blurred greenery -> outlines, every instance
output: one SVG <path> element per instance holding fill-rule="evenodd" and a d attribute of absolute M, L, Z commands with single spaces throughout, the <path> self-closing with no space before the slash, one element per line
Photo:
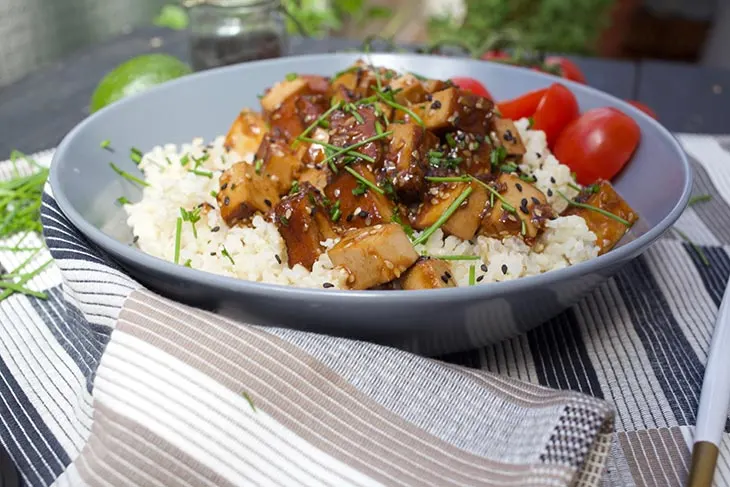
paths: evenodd
<path fill-rule="evenodd" d="M 610 10 L 615 0 L 466 0 L 466 13 L 462 23 L 448 17 L 431 19 L 429 23 L 429 37 L 432 42 L 443 41 L 458 41 L 477 51 L 495 33 L 509 31 L 519 33 L 519 47 L 544 51 L 589 54 L 595 52 L 597 41 L 601 33 L 609 25 Z"/>
<path fill-rule="evenodd" d="M 323 2 L 315 0 L 283 0 L 282 5 L 288 13 L 287 24 L 288 31 L 293 34 L 301 34 L 299 26 L 303 29 L 307 36 L 322 37 L 341 29 L 349 22 L 361 26 L 373 20 L 391 17 L 392 11 L 389 7 L 370 5 L 366 0 L 333 0 L 329 2 Z M 323 3 L 330 3 L 324 6 Z"/>
<path fill-rule="evenodd" d="M 153 22 L 156 26 L 169 28 L 176 30 L 182 30 L 186 29 L 189 23 L 189 18 L 187 13 L 183 7 L 179 5 L 168 4 L 168 5 L 163 6 L 160 12 Z"/>

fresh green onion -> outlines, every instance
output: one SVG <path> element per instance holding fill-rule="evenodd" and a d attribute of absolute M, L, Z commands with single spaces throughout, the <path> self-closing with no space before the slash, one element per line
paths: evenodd
<path fill-rule="evenodd" d="M 344 169 L 352 175 L 361 183 L 365 185 L 371 189 L 383 195 L 386 193 L 383 190 L 373 183 L 361 175 L 356 171 L 349 166 L 345 166 Z"/>
<path fill-rule="evenodd" d="M 191 263 L 191 259 L 187 259 L 183 265 L 184 265 L 184 267 L 192 268 Z"/>
<path fill-rule="evenodd" d="M 490 161 L 493 166 L 499 166 L 503 163 L 506 158 L 507 154 L 506 150 L 503 146 L 499 146 L 492 151 L 490 155 Z"/>
<path fill-rule="evenodd" d="M 522 180 L 529 183 L 533 183 L 537 181 L 537 179 L 534 175 L 530 175 L 520 174 L 518 177 Z"/>
<path fill-rule="evenodd" d="M 631 223 L 615 214 L 609 212 L 601 208 L 591 205 L 574 201 L 565 196 L 561 191 L 557 190 L 555 191 L 572 206 L 574 206 L 590 210 L 601 214 L 605 216 L 613 219 L 619 222 L 628 227 L 630 227 Z"/>
<path fill-rule="evenodd" d="M 112 151 L 110 148 L 111 147 L 111 143 L 110 140 L 106 139 L 107 140 L 103 140 L 100 145 L 101 148 L 104 149 Z"/>
<path fill-rule="evenodd" d="M 333 105 L 311 124 L 292 142 L 291 146 L 296 147 L 297 143 L 302 140 L 324 120 L 328 118 L 334 111 L 338 109 L 342 106 L 341 100 Z"/>
<path fill-rule="evenodd" d="M 444 177 L 438 177 L 426 176 L 425 179 L 432 182 L 467 182 L 473 179 L 469 176 Z"/>
<path fill-rule="evenodd" d="M 263 165 L 263 159 L 256 159 L 254 163 L 254 166 L 256 174 L 261 174 L 261 170 Z"/>
<path fill-rule="evenodd" d="M 235 265 L 235 261 L 234 260 L 229 253 L 225 247 L 225 245 L 221 251 L 221 255 L 222 255 L 228 259 L 230 261 L 232 265 Z"/>
<path fill-rule="evenodd" d="M 414 232 L 413 228 L 407 224 L 402 221 L 400 215 L 397 210 L 393 212 L 391 217 L 391 221 L 400 225 L 410 240 L 413 240 Z"/>
<path fill-rule="evenodd" d="M 133 147 L 130 150 L 130 157 L 133 162 L 138 165 L 142 160 L 143 156 L 143 155 L 142 151 L 137 148 Z"/>
<path fill-rule="evenodd" d="M 529 118 L 528 116 L 528 124 L 527 128 L 531 130 L 534 125 L 534 119 L 531 115 Z"/>
<path fill-rule="evenodd" d="M 383 135 L 381 134 L 385 131 L 384 130 L 380 121 L 376 121 L 375 124 L 375 128 L 377 136 L 378 135 Z"/>
<path fill-rule="evenodd" d="M 425 243 L 432 234 L 445 223 L 464 201 L 466 200 L 473 190 L 474 189 L 470 186 L 463 191 L 438 219 L 435 223 L 422 232 L 420 236 L 415 240 L 413 241 L 413 245 Z"/>
<path fill-rule="evenodd" d="M 337 146 L 313 139 L 307 138 L 301 138 L 300 140 L 302 141 L 320 145 L 325 148 L 334 151 L 338 151 L 343 148 Z M 347 152 L 346 154 L 358 158 L 362 159 L 368 162 L 374 163 L 375 159 L 371 157 L 361 153 L 357 151 L 352 150 Z"/>
<path fill-rule="evenodd" d="M 279 219 L 282 224 L 282 225 L 287 226 L 289 225 L 289 220 L 283 215 L 279 217 Z"/>
<path fill-rule="evenodd" d="M 354 187 L 352 190 L 352 194 L 356 196 L 360 196 L 365 194 L 368 190 L 368 186 L 359 181 L 358 180 L 358 184 L 355 189 Z"/>
<path fill-rule="evenodd" d="M 215 190 L 211 190 L 210 194 L 213 198 L 217 198 L 218 194 Z"/>
<path fill-rule="evenodd" d="M 169 157 L 166 156 L 165 159 L 167 161 L 168 165 L 172 165 L 172 162 Z"/>
<path fill-rule="evenodd" d="M 457 144 L 455 139 L 452 133 L 447 133 L 445 137 L 448 145 L 452 148 L 455 148 Z"/>
<path fill-rule="evenodd" d="M 504 197 L 495 189 L 489 185 L 478 179 L 470 175 L 470 179 L 480 184 L 488 190 L 495 197 L 502 203 L 502 207 L 507 211 L 516 214 L 516 209 L 504 199 Z M 493 200 L 490 198 L 491 206 L 493 206 Z"/>
<path fill-rule="evenodd" d="M 120 196 L 122 197 L 117 198 L 117 202 L 121 205 L 131 204 L 130 203 L 130 201 L 124 196 Z"/>
<path fill-rule="evenodd" d="M 699 195 L 691 197 L 688 203 L 688 206 L 691 206 L 695 204 L 709 201 L 713 198 L 711 197 L 713 196 L 706 194 L 702 195 Z"/>
<path fill-rule="evenodd" d="M 433 258 L 441 260 L 454 261 L 465 261 L 480 260 L 482 257 L 471 255 L 441 255 L 439 256 L 432 256 Z"/>
<path fill-rule="evenodd" d="M 518 168 L 515 164 L 511 163 L 509 164 L 504 164 L 500 166 L 500 171 L 505 173 L 509 173 L 516 172 Z"/>
<path fill-rule="evenodd" d="M 298 77 L 297 73 L 288 73 L 285 78 L 286 78 L 287 81 L 292 81 L 298 78 Z"/>
<path fill-rule="evenodd" d="M 470 265 L 469 270 L 469 286 L 474 286 L 476 283 L 476 269 L 475 265 Z"/>
<path fill-rule="evenodd" d="M 388 131 L 381 134 L 370 137 L 359 142 L 346 147 L 339 150 L 335 152 L 329 156 L 322 162 L 324 163 L 334 159 L 355 149 L 363 146 L 369 143 L 383 138 L 392 135 L 392 131 Z"/>
<path fill-rule="evenodd" d="M 188 164 L 190 157 L 190 155 L 189 154 L 185 154 L 184 156 L 180 158 L 180 162 L 182 166 L 186 166 Z"/>
<path fill-rule="evenodd" d="M 196 169 L 192 169 L 187 172 L 189 172 L 196 175 L 213 179 L 213 173 L 208 171 L 204 171 Z"/>
<path fill-rule="evenodd" d="M 292 183 L 289 193 L 290 195 L 297 194 L 299 191 L 300 187 L 299 182 L 298 180 L 294 180 Z"/>
<path fill-rule="evenodd" d="M 179 216 L 176 221 L 175 247 L 174 250 L 174 263 L 178 265 L 180 255 L 181 237 L 182 229 L 182 225 L 183 219 Z"/>
<path fill-rule="evenodd" d="M 576 184 L 570 182 L 566 184 L 571 188 L 579 192 L 582 192 L 583 190 L 581 187 L 576 185 Z"/>
<path fill-rule="evenodd" d="M 352 115 L 359 124 L 363 124 L 364 123 L 364 119 L 363 118 L 356 110 L 352 110 L 351 113 Z"/>
<path fill-rule="evenodd" d="M 420 126 L 425 127 L 423 120 L 410 109 L 386 98 L 382 93 L 378 92 L 377 95 L 383 102 L 395 109 L 403 112 L 407 114 Z"/>
<path fill-rule="evenodd" d="M 179 208 L 181 216 L 184 221 L 190 222 L 192 227 L 193 233 L 195 238 L 197 238 L 197 232 L 195 224 L 201 219 L 200 212 L 200 207 L 197 207 L 190 211 L 188 211 L 181 207 Z"/>
<path fill-rule="evenodd" d="M 710 262 L 703 250 L 683 232 L 678 229 L 673 227 L 672 230 L 676 232 L 680 237 L 690 244 L 690 245 L 697 254 L 701 261 L 705 266 L 710 267 Z"/>
<path fill-rule="evenodd" d="M 149 184 L 143 180 L 137 177 L 132 175 L 116 166 L 114 163 L 110 163 L 110 167 L 119 175 L 124 178 L 132 182 L 139 184 L 143 186 L 149 186 Z"/>

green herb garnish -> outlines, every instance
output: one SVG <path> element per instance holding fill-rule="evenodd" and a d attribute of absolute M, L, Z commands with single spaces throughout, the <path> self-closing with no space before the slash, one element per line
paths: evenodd
<path fill-rule="evenodd" d="M 109 163 L 111 168 L 119 175 L 124 178 L 130 181 L 138 184 L 144 186 L 149 186 L 149 183 L 133 175 L 132 175 L 116 166 L 114 163 Z"/>
<path fill-rule="evenodd" d="M 213 173 L 208 171 L 204 171 L 196 169 L 192 169 L 187 172 L 189 172 L 196 175 L 213 179 Z"/>
<path fill-rule="evenodd" d="M 221 251 L 221 255 L 222 255 L 228 259 L 231 263 L 233 265 L 235 265 L 235 261 L 234 260 L 225 247 L 224 245 L 223 248 Z"/>
<path fill-rule="evenodd" d="M 361 175 L 356 171 L 349 166 L 345 166 L 345 170 L 355 177 L 359 182 L 365 185 L 371 189 L 381 194 L 385 194 L 384 190 L 383 190 L 373 183 Z"/>
<path fill-rule="evenodd" d="M 469 286 L 474 286 L 476 283 L 476 269 L 475 265 L 470 265 L 469 270 Z"/>
<path fill-rule="evenodd" d="M 438 219 L 435 223 L 422 232 L 418 238 L 413 241 L 413 245 L 425 243 L 432 234 L 445 223 L 472 192 L 473 188 L 470 186 L 462 192 Z"/>
<path fill-rule="evenodd" d="M 183 219 L 179 216 L 176 221 L 175 247 L 174 248 L 174 263 L 177 264 L 179 263 L 180 251 L 181 242 L 182 226 Z"/>
<path fill-rule="evenodd" d="M 285 226 L 288 226 L 289 224 L 289 219 L 282 215 L 282 216 L 279 217 L 280 222 Z"/>
<path fill-rule="evenodd" d="M 118 197 L 116 201 L 121 205 L 131 204 L 130 203 L 130 201 L 124 196 Z"/>
<path fill-rule="evenodd" d="M 296 73 L 288 73 L 285 78 L 288 81 L 292 81 L 298 78 L 298 74 Z"/>
<path fill-rule="evenodd" d="M 142 160 L 143 156 L 143 155 L 142 151 L 137 148 L 133 147 L 130 150 L 130 157 L 133 162 L 138 165 Z"/>
<path fill-rule="evenodd" d="M 256 159 L 254 163 L 254 166 L 256 174 L 261 174 L 261 170 L 263 165 L 263 159 Z"/>
<path fill-rule="evenodd" d="M 457 145 L 457 143 L 452 133 L 447 133 L 445 136 L 447 143 L 450 146 L 448 147 L 455 148 Z"/>
<path fill-rule="evenodd" d="M 391 100 L 386 97 L 379 91 L 376 95 L 386 104 L 397 110 L 399 110 L 405 113 L 411 117 L 419 126 L 425 127 L 423 120 L 410 109 Z"/>
<path fill-rule="evenodd" d="M 331 221 L 336 222 L 340 219 L 341 215 L 340 204 L 340 200 L 337 200 L 333 206 L 331 207 L 330 211 Z"/>
<path fill-rule="evenodd" d="M 377 136 L 378 135 L 383 135 L 381 134 L 385 131 L 384 130 L 380 121 L 376 121 L 375 124 L 375 128 Z"/>
<path fill-rule="evenodd" d="M 313 130 L 323 121 L 327 119 L 334 111 L 338 109 L 343 105 L 341 101 L 334 104 L 311 124 L 292 142 L 291 147 L 296 147 L 298 142 L 304 140 L 307 135 Z"/>
<path fill-rule="evenodd" d="M 500 171 L 506 173 L 512 173 L 517 171 L 518 170 L 518 166 L 517 165 L 513 163 L 508 163 L 510 164 L 502 164 L 500 167 Z"/>
<path fill-rule="evenodd" d="M 247 392 L 243 392 L 242 395 L 247 401 L 253 411 L 253 412 L 257 412 L 257 410 L 254 404 L 252 399 L 250 397 Z"/>
<path fill-rule="evenodd" d="M 469 176 L 442 177 L 426 176 L 425 179 L 432 182 L 467 182 L 473 179 Z"/>
<path fill-rule="evenodd" d="M 299 182 L 298 180 L 294 180 L 292 183 L 292 185 L 289 192 L 290 195 L 297 194 L 299 191 L 300 187 Z"/>
<path fill-rule="evenodd" d="M 190 157 L 190 155 L 189 154 L 185 154 L 184 156 L 180 158 L 180 162 L 182 166 L 186 166 L 188 164 Z"/>
<path fill-rule="evenodd" d="M 365 184 L 359 181 L 358 182 L 357 187 L 352 190 L 352 194 L 356 196 L 360 196 L 365 194 L 367 192 L 368 188 Z"/>
<path fill-rule="evenodd" d="M 531 115 L 529 118 L 528 116 L 528 124 L 527 128 L 531 130 L 534 125 L 534 119 Z"/>
<path fill-rule="evenodd" d="M 579 192 L 582 192 L 583 190 L 584 189 L 580 187 L 573 183 L 570 182 L 566 184 L 571 188 Z"/>
<path fill-rule="evenodd" d="M 195 224 L 201 219 L 200 212 L 200 207 L 197 207 L 190 211 L 188 211 L 181 207 L 179 208 L 181 216 L 184 221 L 190 222 L 193 232 L 195 238 L 197 238 L 197 232 Z"/>
<path fill-rule="evenodd" d="M 482 258 L 478 256 L 468 255 L 442 255 L 438 256 L 432 256 L 433 258 L 441 260 L 454 261 L 466 261 L 479 260 Z"/>
<path fill-rule="evenodd" d="M 338 150 L 332 154 L 327 157 L 327 158 L 321 162 L 325 163 L 351 151 L 355 149 L 363 146 L 369 143 L 383 138 L 392 135 L 392 131 L 388 131 L 381 134 L 370 137 L 359 142 Z"/>
<path fill-rule="evenodd" d="M 339 151 L 343 148 L 337 146 L 313 139 L 307 138 L 300 138 L 301 141 L 307 142 L 320 145 L 326 149 L 333 151 Z M 362 159 L 366 161 L 372 163 L 376 161 L 371 157 L 354 150 L 348 150 L 346 153 L 347 155 Z"/>
<path fill-rule="evenodd" d="M 187 259 L 183 265 L 184 265 L 184 267 L 192 268 L 191 263 L 191 259 Z"/>
<path fill-rule="evenodd" d="M 490 161 L 492 165 L 496 167 L 501 165 L 505 160 L 507 156 L 506 149 L 502 146 L 498 146 L 491 152 L 490 157 Z"/>
<path fill-rule="evenodd" d="M 398 211 L 394 211 L 391 217 L 391 221 L 401 226 L 406 234 L 410 240 L 413 240 L 414 232 L 413 228 L 409 225 L 403 222 Z"/>
<path fill-rule="evenodd" d="M 518 177 L 522 180 L 529 183 L 533 183 L 537 181 L 537 178 L 533 175 L 520 174 Z"/>
<path fill-rule="evenodd" d="M 18 282 L 6 281 L 0 281 L 0 289 L 5 289 L 0 295 L 0 302 L 15 292 L 32 296 L 42 299 L 47 299 L 47 294 L 45 293 L 32 290 L 23 286 L 26 284 L 48 267 L 53 261 L 52 259 L 47 261 L 32 271 L 24 274 L 18 272 L 30 262 L 27 260 L 19 266 L 8 275 L 12 278 L 18 278 Z"/>
<path fill-rule="evenodd" d="M 114 152 L 113 151 L 111 148 L 111 144 L 110 140 L 106 139 L 107 140 L 103 140 L 100 144 L 100 147 L 103 149 L 109 150 L 110 152 Z"/>
<path fill-rule="evenodd" d="M 628 227 L 630 227 L 631 223 L 624 219 L 601 208 L 591 205 L 584 203 L 577 202 L 566 197 L 561 191 L 557 190 L 555 191 L 572 206 L 574 206 L 590 210 L 601 214 L 605 216 L 613 219 L 619 222 Z"/>
<path fill-rule="evenodd" d="M 215 190 L 211 190 L 210 194 L 213 198 L 217 198 L 218 194 Z"/>
<path fill-rule="evenodd" d="M 709 201 L 713 198 L 712 197 L 711 195 L 703 194 L 705 195 L 700 195 L 694 196 L 689 199 L 688 206 L 691 206 L 695 204 Z"/>
<path fill-rule="evenodd" d="M 497 190 L 489 185 L 478 179 L 470 175 L 470 179 L 480 184 L 484 187 L 490 192 L 492 196 L 497 198 L 502 204 L 503 209 L 509 212 L 516 214 L 517 212 L 515 208 L 510 204 L 506 200 Z M 490 203 L 493 208 L 494 205 L 494 200 L 490 198 Z"/>

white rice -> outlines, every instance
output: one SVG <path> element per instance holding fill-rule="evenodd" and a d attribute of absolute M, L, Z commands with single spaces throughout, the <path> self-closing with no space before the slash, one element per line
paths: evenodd
<path fill-rule="evenodd" d="M 347 273 L 342 269 L 334 268 L 326 253 L 322 254 L 310 271 L 300 265 L 288 268 L 286 246 L 275 225 L 258 216 L 254 217 L 251 227 L 228 227 L 220 217 L 216 200 L 211 193 L 218 190 L 218 180 L 222 171 L 241 160 L 251 163 L 254 155 L 230 156 L 223 149 L 224 137 L 219 137 L 206 147 L 202 139 L 195 139 L 191 144 L 158 146 L 143 157 L 140 167 L 149 186 L 144 188 L 142 201 L 124 206 L 141 251 L 174 262 L 177 218 L 181 216 L 180 209 L 191 210 L 203 202 L 215 208 L 201 211 L 201 219 L 195 224 L 196 238 L 191 223 L 186 221 L 182 225 L 178 263 L 209 272 L 258 282 L 320 288 L 327 283 L 332 284 L 332 289 L 345 288 Z M 459 255 L 479 256 L 480 260 L 450 261 L 454 277 L 460 286 L 469 286 L 470 267 L 475 266 L 477 284 L 502 281 L 537 274 L 588 260 L 597 256 L 596 236 L 589 231 L 584 220 L 576 215 L 549 220 L 546 230 L 531 249 L 517 236 L 502 240 L 480 236 L 469 242 L 450 235 L 445 238 L 441 230 L 437 230 L 426 243 L 415 248 L 419 253 L 432 256 Z M 568 167 L 561 164 L 547 149 L 544 132 L 527 129 L 528 121 L 524 119 L 515 122 L 527 149 L 521 167 L 522 171 L 537 178 L 536 186 L 545 193 L 550 189 L 549 203 L 560 213 L 567 205 L 557 190 L 571 198 L 578 192 L 568 184 L 576 185 Z M 212 173 L 212 177 L 189 172 L 206 152 L 209 156 L 196 170 Z M 322 244 L 329 249 L 337 241 L 329 240 Z"/>

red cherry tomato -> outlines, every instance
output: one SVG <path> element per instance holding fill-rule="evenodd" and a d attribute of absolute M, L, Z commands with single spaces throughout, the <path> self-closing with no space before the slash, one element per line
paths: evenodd
<path fill-rule="evenodd" d="M 652 118 L 657 119 L 659 119 L 658 118 L 655 111 L 646 105 L 640 102 L 633 100 L 627 100 L 627 102 L 645 113 Z"/>
<path fill-rule="evenodd" d="M 498 60 L 509 59 L 510 55 L 506 52 L 501 50 L 489 50 L 481 56 L 481 60 Z"/>
<path fill-rule="evenodd" d="M 486 88 L 478 81 L 472 78 L 466 77 L 454 77 L 450 79 L 456 86 L 463 90 L 470 91 L 476 95 L 484 97 L 490 100 L 494 100 L 492 96 Z"/>
<path fill-rule="evenodd" d="M 578 118 L 579 114 L 579 107 L 576 98 L 569 89 L 558 83 L 554 83 L 548 89 L 538 106 L 533 117 L 533 123 L 532 128 L 535 130 L 541 130 L 545 132 L 549 148 L 552 148 L 563 130 L 569 123 Z"/>
<path fill-rule="evenodd" d="M 582 72 L 574 62 L 568 59 L 558 56 L 550 56 L 545 59 L 545 64 L 549 66 L 559 66 L 563 78 L 585 84 L 586 80 Z"/>
<path fill-rule="evenodd" d="M 521 118 L 532 116 L 535 112 L 542 99 L 547 91 L 547 89 L 541 89 L 539 90 L 531 91 L 517 98 L 497 103 L 497 107 L 503 117 L 508 119 L 517 120 Z"/>
<path fill-rule="evenodd" d="M 588 185 L 600 179 L 610 180 L 621 170 L 630 159 L 639 144 L 640 136 L 639 126 L 632 118 L 616 109 L 608 107 L 589 110 L 565 128 L 558 139 L 553 152 L 560 162 L 569 166 L 576 173 L 579 184 Z"/>

